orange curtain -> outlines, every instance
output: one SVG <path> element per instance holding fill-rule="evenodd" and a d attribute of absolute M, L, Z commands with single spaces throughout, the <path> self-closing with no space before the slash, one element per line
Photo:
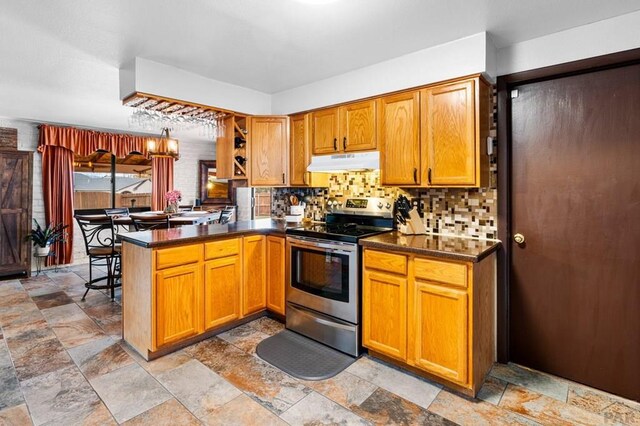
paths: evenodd
<path fill-rule="evenodd" d="M 173 190 L 173 181 L 174 159 L 170 157 L 153 157 L 152 160 L 152 198 L 151 196 L 152 205 L 151 209 L 155 211 L 163 210 L 167 207 L 167 202 L 164 197 L 167 192 Z"/>
<path fill-rule="evenodd" d="M 135 151 L 139 152 L 144 155 L 147 155 L 146 141 L 153 138 L 156 142 L 156 145 L 160 151 L 166 151 L 166 140 L 162 138 L 149 137 L 126 134 L 109 133 L 70 127 L 62 127 L 42 124 L 40 127 L 40 137 L 38 150 L 41 152 L 44 146 L 56 146 L 65 148 L 80 156 L 87 156 L 100 149 L 113 153 L 117 157 L 122 158 Z"/>
<path fill-rule="evenodd" d="M 55 264 L 69 264 L 72 260 L 73 214 L 73 155 L 87 156 L 100 149 L 110 152 L 116 156 L 122 158 L 135 151 L 147 156 L 146 141 L 154 138 L 159 151 L 167 151 L 166 139 L 103 132 L 41 124 L 38 151 L 42 153 L 43 192 L 45 201 L 45 216 L 48 223 L 62 223 L 70 225 L 67 229 L 69 234 L 68 243 L 55 248 Z M 152 210 L 162 210 L 167 206 L 164 197 L 166 192 L 173 189 L 173 158 L 161 158 L 152 158 L 153 183 L 152 188 Z M 48 262 L 54 263 L 54 260 L 49 258 Z"/>
<path fill-rule="evenodd" d="M 46 224 L 56 224 L 60 223 L 68 225 L 67 229 L 68 237 L 66 243 L 58 242 L 52 249 L 54 256 L 47 258 L 47 265 L 54 264 L 66 264 L 72 262 L 73 218 L 73 152 L 61 146 L 45 146 L 42 150 L 42 176 L 43 192 Z"/>

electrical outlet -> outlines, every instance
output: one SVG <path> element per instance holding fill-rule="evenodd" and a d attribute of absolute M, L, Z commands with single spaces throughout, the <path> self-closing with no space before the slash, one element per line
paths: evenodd
<path fill-rule="evenodd" d="M 424 207 L 424 202 L 422 198 L 411 198 L 410 200 L 412 207 L 417 207 L 418 212 L 421 217 L 423 217 Z"/>

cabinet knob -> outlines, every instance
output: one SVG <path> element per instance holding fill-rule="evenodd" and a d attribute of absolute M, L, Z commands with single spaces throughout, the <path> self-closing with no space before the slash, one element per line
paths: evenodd
<path fill-rule="evenodd" d="M 525 241 L 525 237 L 524 235 L 520 233 L 516 233 L 513 237 L 514 241 L 518 244 L 520 245 L 524 243 Z"/>

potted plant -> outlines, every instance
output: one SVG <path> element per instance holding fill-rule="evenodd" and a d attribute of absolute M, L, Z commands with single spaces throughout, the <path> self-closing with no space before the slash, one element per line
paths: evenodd
<path fill-rule="evenodd" d="M 164 211 L 167 213 L 178 213 L 178 202 L 181 201 L 181 192 L 177 190 L 173 190 L 166 193 L 165 198 L 168 204 Z"/>
<path fill-rule="evenodd" d="M 61 223 L 55 224 L 50 224 L 43 229 L 37 221 L 37 220 L 33 218 L 34 226 L 26 237 L 27 240 L 33 241 L 36 256 L 47 256 L 50 251 L 50 245 L 60 241 L 65 241 L 67 234 L 65 229 L 69 226 Z"/>

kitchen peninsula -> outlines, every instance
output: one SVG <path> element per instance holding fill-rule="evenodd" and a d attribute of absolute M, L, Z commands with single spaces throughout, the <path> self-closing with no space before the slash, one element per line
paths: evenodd
<path fill-rule="evenodd" d="M 145 358 L 149 360 L 261 316 L 266 308 L 277 315 L 284 315 L 284 275 L 285 247 L 284 240 L 285 222 L 263 219 L 222 225 L 192 226 L 123 234 L 122 265 L 123 339 Z"/>

